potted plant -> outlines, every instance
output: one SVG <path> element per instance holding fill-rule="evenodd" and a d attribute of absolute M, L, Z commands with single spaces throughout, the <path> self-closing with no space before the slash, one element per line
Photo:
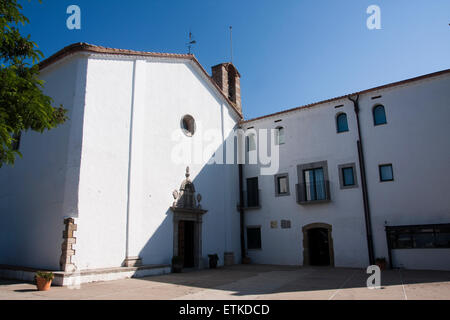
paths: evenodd
<path fill-rule="evenodd" d="M 50 290 L 50 288 L 53 278 L 54 280 L 54 275 L 52 272 L 48 272 L 38 271 L 35 276 L 36 284 L 38 291 L 46 291 Z"/>
<path fill-rule="evenodd" d="M 172 270 L 174 273 L 178 273 L 182 272 L 183 264 L 183 258 L 179 256 L 174 256 L 172 259 Z"/>
<path fill-rule="evenodd" d="M 218 255 L 216 254 L 210 254 L 208 255 L 209 259 L 209 267 L 211 268 L 215 268 L 217 267 L 217 263 L 219 259 Z"/>
<path fill-rule="evenodd" d="M 386 259 L 383 257 L 378 257 L 380 258 L 376 258 L 375 263 L 380 269 L 381 270 L 385 270 L 386 268 Z"/>

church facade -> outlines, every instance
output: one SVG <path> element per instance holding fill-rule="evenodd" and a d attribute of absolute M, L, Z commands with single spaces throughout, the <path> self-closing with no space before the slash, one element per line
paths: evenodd
<path fill-rule="evenodd" d="M 250 120 L 243 120 L 240 93 L 240 74 L 230 62 L 213 66 L 211 77 L 192 55 L 165 54 L 113 49 L 80 43 L 66 47 L 40 64 L 45 93 L 68 110 L 69 119 L 63 126 L 42 134 L 27 132 L 22 135 L 19 148 L 23 156 L 14 166 L 0 169 L 0 263 L 3 274 L 16 275 L 20 268 L 58 270 L 64 273 L 125 269 L 132 275 L 169 272 L 173 256 L 181 257 L 186 268 L 203 268 L 208 266 L 208 255 L 218 254 L 220 265 L 245 262 L 274 264 L 364 267 L 383 257 L 392 267 L 450 270 L 450 201 L 447 195 L 450 172 L 449 126 L 450 108 L 450 70 L 428 75 Z M 260 160 L 269 153 L 276 170 L 264 171 L 268 163 Z"/>

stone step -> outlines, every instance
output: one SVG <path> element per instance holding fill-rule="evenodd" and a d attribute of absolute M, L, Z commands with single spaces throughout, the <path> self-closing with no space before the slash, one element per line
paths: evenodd
<path fill-rule="evenodd" d="M 20 280 L 34 282 L 34 276 L 37 271 L 52 271 L 55 277 L 51 285 L 60 286 L 74 286 L 85 283 L 116 280 L 134 277 L 138 278 L 148 276 L 166 274 L 171 272 L 171 265 L 143 265 L 135 267 L 117 267 L 107 268 L 89 269 L 71 272 L 57 271 L 15 266 L 4 265 L 0 265 L 0 278 Z"/>

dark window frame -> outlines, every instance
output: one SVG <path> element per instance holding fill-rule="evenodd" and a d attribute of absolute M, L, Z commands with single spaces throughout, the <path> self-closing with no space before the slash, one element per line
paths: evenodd
<path fill-rule="evenodd" d="M 394 181 L 394 178 L 393 167 L 392 163 L 387 163 L 385 164 L 379 164 L 378 169 L 379 167 L 379 176 L 380 182 L 389 182 Z M 382 179 L 382 167 L 389 167 L 390 165 L 392 176 L 392 178 L 390 179 Z"/>
<path fill-rule="evenodd" d="M 261 226 L 247 226 L 246 229 L 247 245 L 247 249 L 250 250 L 261 250 L 262 248 L 262 237 Z M 254 241 L 249 241 L 250 237 L 249 236 L 249 230 L 258 230 L 259 232 L 258 237 L 259 235 L 259 240 L 258 238 Z M 253 245 L 255 242 L 256 244 L 254 247 Z M 249 245 L 251 245 L 252 243 L 252 246 Z"/>
<path fill-rule="evenodd" d="M 349 132 L 348 119 L 347 114 L 345 112 L 341 112 L 336 114 L 336 132 L 339 133 Z M 339 118 L 341 117 L 345 117 L 345 120 L 346 128 L 344 129 L 343 130 L 339 124 Z"/>
<path fill-rule="evenodd" d="M 356 164 L 354 163 L 346 163 L 348 164 L 344 164 L 338 165 L 340 188 L 341 189 L 347 189 L 358 188 L 358 181 L 356 168 Z M 350 185 L 345 185 L 345 179 L 343 170 L 349 168 L 351 168 L 353 172 L 353 178 L 354 184 Z"/>
<path fill-rule="evenodd" d="M 384 125 L 388 123 L 387 122 L 386 109 L 384 105 L 380 104 L 376 104 L 372 109 L 372 113 L 374 126 Z M 383 109 L 384 117 L 384 122 L 377 123 L 377 120 L 375 114 L 376 109 L 381 107 Z"/>
<path fill-rule="evenodd" d="M 396 226 L 387 226 L 385 227 L 388 244 L 388 248 L 393 250 L 398 249 L 450 249 L 450 240 L 446 245 L 442 245 L 439 235 L 445 234 L 450 236 L 450 224 L 430 224 L 428 225 L 418 225 Z M 424 235 L 431 236 L 432 240 L 432 246 L 422 246 L 423 242 L 417 240 L 419 235 Z M 446 230 L 443 233 L 442 230 Z"/>
<path fill-rule="evenodd" d="M 328 164 L 327 160 L 314 162 L 297 165 L 297 170 L 298 184 L 296 184 L 296 191 L 297 203 L 302 205 L 311 204 L 326 203 L 331 201 L 331 193 L 329 179 L 328 168 Z M 307 199 L 307 184 L 305 178 L 305 171 L 312 169 L 318 169 L 323 168 L 324 181 L 325 195 L 325 199 L 321 200 L 315 200 Z"/>
<path fill-rule="evenodd" d="M 280 173 L 282 174 L 278 174 L 274 175 L 275 191 L 275 195 L 276 197 L 283 196 L 289 196 L 290 194 L 289 177 L 288 173 Z M 280 193 L 279 183 L 279 179 L 281 178 L 286 178 L 287 188 L 287 192 L 283 193 Z"/>
<path fill-rule="evenodd" d="M 314 183 L 312 184 L 314 188 L 312 188 L 314 196 L 311 196 L 311 199 L 307 199 L 307 201 L 322 201 L 327 200 L 326 182 L 325 177 L 322 181 L 322 185 L 320 187 L 324 190 L 324 195 L 323 193 L 324 198 L 318 198 L 318 185 L 317 181 L 316 176 L 318 170 L 322 170 L 322 175 L 325 176 L 324 172 L 326 168 L 322 167 L 318 167 L 316 168 L 304 169 L 303 172 L 303 182 L 305 186 L 308 185 L 309 182 L 306 181 L 306 172 L 308 171 L 312 173 L 313 175 L 313 179 Z"/>
<path fill-rule="evenodd" d="M 258 208 L 260 207 L 259 194 L 259 181 L 258 177 L 248 177 L 246 180 L 246 207 L 249 208 Z M 249 183 L 250 180 L 256 180 L 256 189 L 250 191 L 249 188 L 250 184 Z M 253 195 L 251 197 L 250 193 L 251 194 Z"/>
<path fill-rule="evenodd" d="M 276 130 L 275 135 L 275 145 L 284 145 L 285 143 L 286 135 L 285 137 L 286 131 L 284 126 L 278 126 L 274 129 Z M 281 129 L 283 133 L 283 140 L 284 141 L 280 142 L 280 133 Z"/>

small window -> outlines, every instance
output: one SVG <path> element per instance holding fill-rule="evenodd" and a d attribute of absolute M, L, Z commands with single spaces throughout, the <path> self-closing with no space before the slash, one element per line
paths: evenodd
<path fill-rule="evenodd" d="M 252 178 L 248 178 L 247 181 L 247 206 L 245 207 L 259 207 L 259 196 L 258 183 L 258 179 L 259 178 L 256 177 Z"/>
<path fill-rule="evenodd" d="M 279 194 L 286 194 L 288 192 L 287 177 L 285 176 L 283 177 L 278 177 L 277 180 L 277 185 Z"/>
<path fill-rule="evenodd" d="M 277 145 L 281 145 L 285 143 L 285 129 L 282 127 L 277 127 L 275 130 L 275 142 Z"/>
<path fill-rule="evenodd" d="M 288 175 L 286 172 L 285 174 L 281 174 L 275 175 L 275 196 L 285 196 L 290 194 L 289 191 L 289 182 Z"/>
<path fill-rule="evenodd" d="M 281 228 L 283 229 L 287 229 L 291 228 L 291 221 L 289 220 L 281 220 Z"/>
<path fill-rule="evenodd" d="M 349 163 L 347 164 L 339 165 L 338 168 L 339 171 L 340 189 L 344 189 L 357 188 L 358 186 L 356 172 L 356 167 L 355 163 Z"/>
<path fill-rule="evenodd" d="M 196 126 L 194 118 L 190 115 L 184 115 L 181 121 L 181 127 L 185 135 L 191 137 L 194 135 L 196 128 Z"/>
<path fill-rule="evenodd" d="M 380 165 L 379 167 L 380 181 L 382 182 L 389 181 L 393 181 L 393 171 L 392 164 L 386 164 L 384 165 Z"/>
<path fill-rule="evenodd" d="M 247 137 L 247 151 L 252 151 L 256 150 L 256 135 L 254 133 L 250 133 Z"/>
<path fill-rule="evenodd" d="M 346 186 L 353 186 L 355 183 L 354 179 L 354 175 L 353 168 L 352 167 L 342 168 L 343 180 L 343 185 Z"/>
<path fill-rule="evenodd" d="M 250 249 L 261 249 L 261 228 L 259 227 L 247 227 L 247 248 Z"/>
<path fill-rule="evenodd" d="M 348 127 L 347 116 L 345 113 L 341 113 L 337 115 L 336 120 L 337 129 L 337 133 L 340 133 L 349 131 Z"/>
<path fill-rule="evenodd" d="M 374 124 L 375 126 L 385 124 L 387 123 L 386 118 L 385 109 L 383 105 L 378 105 L 373 108 L 373 114 Z"/>

